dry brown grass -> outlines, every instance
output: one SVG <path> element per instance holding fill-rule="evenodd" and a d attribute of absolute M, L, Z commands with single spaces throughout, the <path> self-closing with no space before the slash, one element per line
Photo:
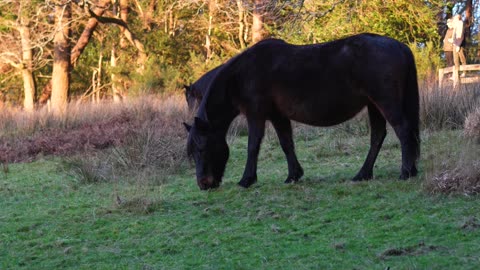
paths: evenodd
<path fill-rule="evenodd" d="M 479 144 L 479 148 L 480 146 L 480 106 L 475 109 L 474 111 L 469 114 L 465 120 L 464 129 L 464 133 L 465 137 L 469 139 L 475 143 Z"/>
<path fill-rule="evenodd" d="M 471 85 L 462 87 L 460 90 L 455 91 L 449 88 L 443 88 L 433 87 L 430 83 L 430 86 L 426 85 L 421 88 L 420 99 L 420 117 L 422 128 L 435 131 L 449 129 L 462 129 L 466 116 L 473 111 L 476 107 L 480 106 L 480 85 Z"/>

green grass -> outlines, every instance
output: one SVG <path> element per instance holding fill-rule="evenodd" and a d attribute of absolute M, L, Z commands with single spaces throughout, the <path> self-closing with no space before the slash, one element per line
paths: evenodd
<path fill-rule="evenodd" d="M 269 139 L 263 145 L 258 169 L 259 182 L 247 190 L 236 185 L 242 174 L 245 162 L 246 137 L 237 138 L 231 147 L 231 156 L 222 186 L 215 191 L 203 192 L 197 188 L 192 167 L 180 174 L 172 176 L 166 184 L 141 186 L 131 182 L 118 180 L 91 184 L 79 184 L 64 168 L 60 159 L 47 159 L 27 164 L 10 164 L 8 174 L 0 170 L 0 269 L 387 269 L 478 269 L 480 265 L 480 198 L 457 195 L 431 195 L 423 191 L 422 176 L 406 181 L 399 181 L 400 151 L 398 142 L 392 135 L 388 136 L 376 164 L 374 180 L 358 183 L 349 181 L 363 163 L 368 147 L 368 137 L 358 137 L 334 131 L 315 138 L 297 136 L 297 152 L 305 171 L 303 181 L 293 185 L 282 184 L 287 172 L 285 160 L 275 138 Z M 423 158 L 420 164 L 421 173 L 436 154 L 451 150 L 462 141 L 457 132 L 444 132 L 423 135 Z"/>

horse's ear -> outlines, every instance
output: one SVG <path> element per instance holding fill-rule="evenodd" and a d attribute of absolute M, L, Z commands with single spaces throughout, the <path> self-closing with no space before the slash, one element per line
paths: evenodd
<path fill-rule="evenodd" d="M 188 123 L 183 122 L 184 127 L 186 128 L 187 132 L 190 132 L 191 128 L 191 125 L 187 124 Z"/>
<path fill-rule="evenodd" d="M 196 117 L 195 116 L 194 121 L 195 126 L 198 130 L 207 131 L 209 129 L 209 125 L 208 122 L 200 118 Z"/>

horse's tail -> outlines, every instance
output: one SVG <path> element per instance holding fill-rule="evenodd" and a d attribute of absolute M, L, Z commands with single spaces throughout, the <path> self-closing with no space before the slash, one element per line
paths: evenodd
<path fill-rule="evenodd" d="M 403 105 L 404 112 L 405 112 L 408 119 L 408 122 L 411 126 L 413 133 L 415 137 L 412 141 L 413 147 L 416 153 L 416 158 L 418 159 L 420 155 L 420 127 L 419 119 L 420 109 L 419 90 L 418 83 L 416 66 L 415 61 L 413 54 L 408 47 L 407 74 L 407 79 L 405 97 Z"/>

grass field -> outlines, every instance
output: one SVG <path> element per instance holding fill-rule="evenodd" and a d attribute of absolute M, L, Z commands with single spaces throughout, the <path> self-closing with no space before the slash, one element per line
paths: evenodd
<path fill-rule="evenodd" d="M 236 185 L 242 174 L 246 155 L 246 137 L 238 137 L 231 143 L 231 154 L 224 181 L 219 189 L 205 192 L 199 190 L 194 179 L 194 167 L 186 164 L 181 172 L 167 178 L 164 184 L 148 185 L 121 179 L 83 185 L 69 171 L 60 158 L 46 158 L 30 163 L 11 164 L 0 173 L 0 269 L 480 269 L 480 202 L 478 196 L 452 195 L 433 195 L 426 192 L 423 184 L 426 168 L 463 142 L 459 132 L 444 132 L 423 134 L 422 157 L 419 177 L 406 181 L 399 181 L 400 151 L 399 144 L 390 131 L 376 164 L 374 180 L 358 183 L 348 181 L 360 167 L 367 152 L 369 140 L 367 136 L 355 136 L 335 131 L 319 136 L 297 136 L 296 142 L 299 159 L 305 170 L 305 176 L 299 184 L 288 185 L 282 184 L 287 172 L 285 159 L 275 138 L 268 138 L 262 148 L 259 161 L 258 183 L 246 190 Z"/>

